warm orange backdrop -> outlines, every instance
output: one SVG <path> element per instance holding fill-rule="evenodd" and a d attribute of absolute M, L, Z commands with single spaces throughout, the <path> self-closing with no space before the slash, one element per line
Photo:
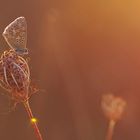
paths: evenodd
<path fill-rule="evenodd" d="M 29 50 L 30 64 L 33 81 L 37 83 L 41 90 L 39 94 L 34 95 L 30 100 L 31 106 L 35 115 L 39 120 L 39 126 L 45 140 L 104 140 L 107 129 L 108 122 L 104 116 L 100 107 L 100 103 L 101 95 L 108 92 L 112 92 L 117 95 L 121 96 L 127 101 L 128 105 L 122 120 L 116 126 L 113 140 L 140 140 L 140 81 L 140 2 L 136 0 L 67 0 L 0 0 L 0 35 L 9 23 L 19 16 L 25 16 L 28 23 L 28 42 L 27 46 Z M 0 140 L 35 140 L 35 139 L 26 114 L 22 105 L 18 105 L 16 110 L 6 115 L 2 115 L 8 108 L 9 101 L 6 97 L 1 95 L 0 98 Z M 0 38 L 0 50 L 1 52 L 8 47 L 1 35 Z M 2 89 L 0 93 L 5 93 Z"/>

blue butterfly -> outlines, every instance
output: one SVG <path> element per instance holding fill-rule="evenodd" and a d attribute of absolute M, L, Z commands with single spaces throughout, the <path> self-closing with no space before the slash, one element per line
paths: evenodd
<path fill-rule="evenodd" d="M 28 54 L 28 49 L 26 48 L 27 40 L 27 25 L 25 17 L 19 17 L 16 19 L 7 26 L 4 31 L 3 34 L 2 34 L 8 44 L 10 48 L 14 50 L 17 54 L 21 55 Z"/>

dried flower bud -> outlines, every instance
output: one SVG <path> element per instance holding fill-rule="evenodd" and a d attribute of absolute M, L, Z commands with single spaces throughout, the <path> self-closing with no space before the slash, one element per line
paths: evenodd
<path fill-rule="evenodd" d="M 28 65 L 24 58 L 16 54 L 13 50 L 8 50 L 10 51 L 4 51 L 0 59 L 0 80 L 1 86 L 7 90 L 12 99 L 16 101 L 17 102 L 23 102 L 27 100 L 28 98 L 28 91 L 30 83 L 30 73 Z"/>
<path fill-rule="evenodd" d="M 116 121 L 120 119 L 123 113 L 126 106 L 126 102 L 121 98 L 119 97 L 115 97 L 111 94 L 106 94 L 108 95 L 103 95 L 101 105 L 104 113 L 106 117 L 110 119 L 111 120 L 112 120 Z"/>

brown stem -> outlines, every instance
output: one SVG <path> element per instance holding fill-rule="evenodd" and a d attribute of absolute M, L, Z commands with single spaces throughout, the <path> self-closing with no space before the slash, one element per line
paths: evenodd
<path fill-rule="evenodd" d="M 106 140 L 112 140 L 114 129 L 116 122 L 114 120 L 110 120 L 109 123 L 108 129 L 107 133 Z"/>
<path fill-rule="evenodd" d="M 37 140 L 43 140 L 43 139 L 41 135 L 40 131 L 36 122 L 31 122 L 33 128 L 36 136 L 37 138 Z M 33 114 L 28 101 L 26 101 L 25 103 L 24 101 L 24 106 L 29 117 L 30 121 L 34 118 L 33 115 Z"/>

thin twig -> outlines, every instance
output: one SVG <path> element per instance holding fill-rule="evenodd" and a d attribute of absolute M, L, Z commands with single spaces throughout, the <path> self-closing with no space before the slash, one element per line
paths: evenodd
<path fill-rule="evenodd" d="M 113 135 L 114 131 L 114 129 L 116 122 L 114 120 L 110 120 L 109 123 L 108 129 L 107 133 L 106 140 L 112 140 Z"/>
<path fill-rule="evenodd" d="M 40 131 L 38 127 L 37 122 L 31 122 L 33 128 L 36 136 L 37 138 L 37 140 L 43 140 L 43 139 L 41 135 Z M 30 121 L 34 118 L 33 115 L 33 114 L 28 101 L 26 101 L 25 103 L 24 101 L 24 106 L 26 110 L 26 111 L 28 114 Z"/>

